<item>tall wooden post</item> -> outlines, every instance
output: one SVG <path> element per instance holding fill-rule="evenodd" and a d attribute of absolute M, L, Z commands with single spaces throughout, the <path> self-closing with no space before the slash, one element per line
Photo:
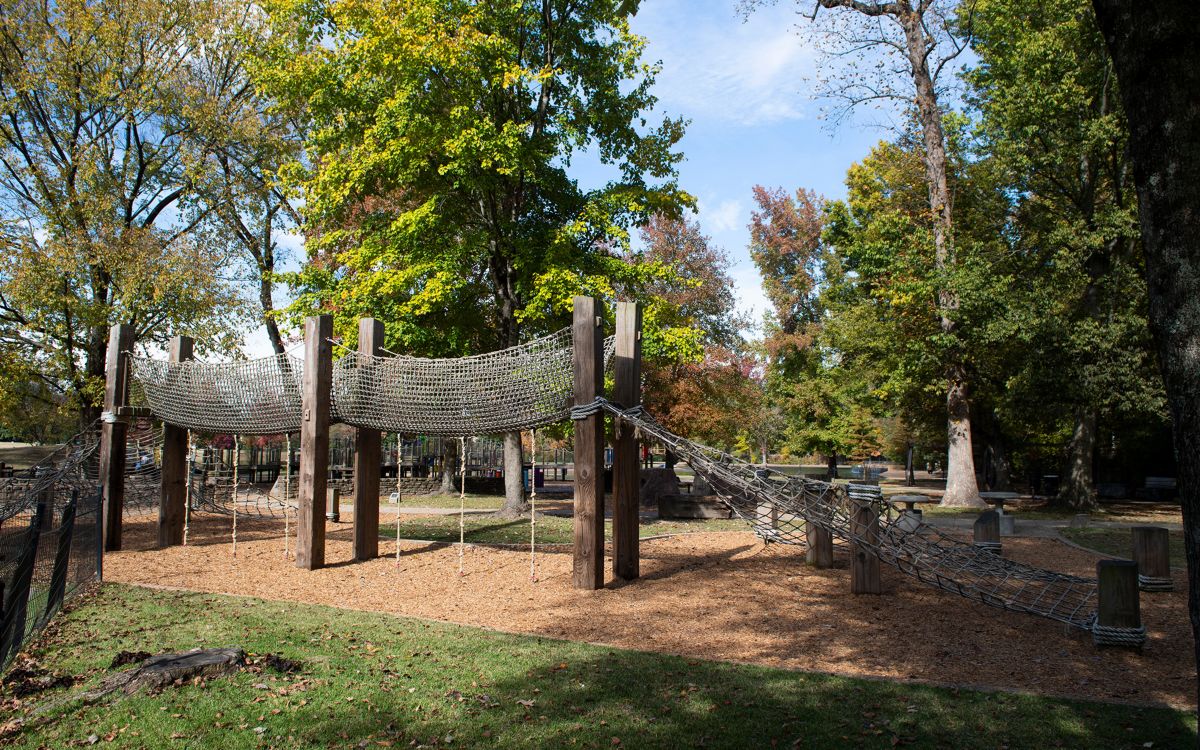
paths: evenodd
<path fill-rule="evenodd" d="M 380 483 L 381 471 L 381 433 L 377 429 L 356 428 L 356 450 L 354 464 L 354 560 L 359 561 L 371 560 L 378 555 Z M 360 319 L 358 336 L 359 366 L 369 366 L 371 356 L 380 356 L 384 341 L 384 327 L 382 322 L 371 318 Z"/>
<path fill-rule="evenodd" d="M 106 362 L 106 385 L 99 457 L 99 477 L 103 495 L 102 522 L 103 546 L 106 551 L 119 551 L 122 545 L 122 520 L 125 482 L 127 425 L 119 414 L 120 409 L 127 405 L 129 368 L 128 351 L 133 347 L 134 330 L 131 325 L 118 324 L 111 327 Z"/>
<path fill-rule="evenodd" d="M 187 458 L 188 442 L 186 429 L 175 425 L 164 424 L 163 442 L 161 464 L 161 482 L 158 527 L 158 547 L 164 547 L 182 544 L 185 513 L 185 505 L 187 501 L 186 484 L 191 479 L 187 475 Z M 169 361 L 175 364 L 193 359 L 193 339 L 185 336 L 176 336 L 171 340 L 169 350 Z"/>
<path fill-rule="evenodd" d="M 325 511 L 327 484 L 332 371 L 332 317 L 327 314 L 307 318 L 305 326 L 305 359 L 302 383 L 302 411 L 298 503 L 296 566 L 311 570 L 322 568 L 325 562 L 325 547 L 326 525 Z"/>
<path fill-rule="evenodd" d="M 1141 648 L 1147 637 L 1141 621 L 1137 563 L 1126 560 L 1102 560 L 1097 563 L 1098 593 L 1098 605 L 1097 618 L 1093 628 L 1093 640 L 1096 645 Z"/>
<path fill-rule="evenodd" d="M 829 530 L 808 522 L 806 526 L 808 547 L 806 554 L 806 562 L 819 569 L 830 568 L 833 564 L 833 538 Z"/>
<path fill-rule="evenodd" d="M 613 474 L 614 509 L 613 516 L 614 574 L 618 578 L 632 581 L 640 576 L 639 553 L 640 465 L 638 454 L 638 442 L 634 430 L 628 426 L 622 428 L 618 425 L 614 441 Z M 614 400 L 623 407 L 630 408 L 641 404 L 641 339 L 642 317 L 641 304 L 634 302 L 618 302 L 616 314 L 616 332 Z"/>
<path fill-rule="evenodd" d="M 852 594 L 881 594 L 880 561 L 875 549 L 878 542 L 879 522 L 878 513 L 872 504 L 865 502 L 856 502 L 851 522 L 851 531 L 856 540 L 852 545 L 851 566 Z"/>
<path fill-rule="evenodd" d="M 575 463 L 573 533 L 574 543 L 573 566 L 573 585 L 577 588 L 594 590 L 604 586 L 604 502 L 603 465 L 604 415 L 598 413 L 574 422 Z M 579 405 L 590 404 L 603 391 L 603 304 L 592 297 L 575 296 L 574 301 L 573 336 L 574 404 Z"/>

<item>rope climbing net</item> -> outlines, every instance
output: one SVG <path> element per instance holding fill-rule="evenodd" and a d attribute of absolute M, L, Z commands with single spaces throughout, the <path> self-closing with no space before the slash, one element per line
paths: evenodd
<path fill-rule="evenodd" d="M 142 396 L 156 417 L 168 423 L 193 430 L 217 433 L 273 435 L 299 431 L 301 422 L 301 382 L 303 362 L 286 353 L 263 358 L 225 363 L 207 363 L 195 360 L 174 363 L 145 357 L 130 356 L 132 377 L 140 387 Z"/>
<path fill-rule="evenodd" d="M 843 542 L 871 547 L 880 560 L 927 584 L 998 608 L 1038 615 L 1089 631 L 1093 628 L 1097 595 L 1097 581 L 1049 571 L 1013 561 L 940 532 L 909 514 L 898 513 L 881 501 L 873 502 L 880 514 L 880 527 L 874 541 L 859 533 L 851 518 L 857 506 L 844 487 L 755 466 L 724 452 L 681 438 L 660 425 L 640 407 L 626 410 L 604 399 L 572 409 L 572 417 L 578 419 L 602 409 L 665 446 L 707 480 L 735 514 L 752 525 L 762 538 L 788 544 L 806 544 L 807 523 L 824 529 Z"/>

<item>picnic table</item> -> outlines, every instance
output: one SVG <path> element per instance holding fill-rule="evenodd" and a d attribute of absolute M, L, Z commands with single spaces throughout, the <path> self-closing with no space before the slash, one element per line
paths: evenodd
<path fill-rule="evenodd" d="M 999 516 L 1001 535 L 1010 536 L 1014 534 L 1015 524 L 1013 517 L 1004 511 L 1004 504 L 1019 497 L 1019 493 L 1007 491 L 990 491 L 978 493 L 987 504 L 996 506 L 996 511 Z"/>
<path fill-rule="evenodd" d="M 896 494 L 885 498 L 888 503 L 894 505 L 900 503 L 904 503 L 906 507 L 903 510 L 920 514 L 920 510 L 916 508 L 916 504 L 933 503 L 938 502 L 937 498 L 919 494 Z"/>

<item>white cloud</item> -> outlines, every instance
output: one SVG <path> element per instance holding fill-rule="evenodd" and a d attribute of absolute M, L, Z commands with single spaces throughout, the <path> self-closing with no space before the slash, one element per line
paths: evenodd
<path fill-rule="evenodd" d="M 707 233 L 719 233 L 736 231 L 743 228 L 745 223 L 743 219 L 743 206 L 741 201 L 735 199 L 723 201 L 714 205 L 702 199 L 698 201 L 697 214 L 702 230 Z"/>
<path fill-rule="evenodd" d="M 663 62 L 655 89 L 663 109 L 674 115 L 752 125 L 806 118 L 813 110 L 805 78 L 813 70 L 814 55 L 794 32 L 797 17 L 792 3 L 760 7 L 744 21 L 737 14 L 733 0 L 719 0 L 698 9 L 696 0 L 651 0 L 645 3 L 633 23 L 634 31 L 648 38 L 646 60 Z"/>

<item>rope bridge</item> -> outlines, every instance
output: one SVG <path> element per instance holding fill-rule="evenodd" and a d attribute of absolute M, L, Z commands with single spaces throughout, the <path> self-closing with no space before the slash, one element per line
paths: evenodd
<path fill-rule="evenodd" d="M 880 526 L 875 542 L 854 533 L 851 521 L 855 506 L 844 487 L 755 466 L 723 452 L 679 437 L 660 425 L 640 407 L 625 409 L 599 397 L 594 403 L 572 408 L 572 417 L 578 419 L 601 410 L 609 412 L 624 425 L 660 442 L 707 480 L 736 515 L 751 524 L 762 538 L 789 544 L 806 544 L 806 523 L 829 531 L 836 539 L 869 547 L 882 561 L 927 584 L 991 606 L 1045 617 L 1077 628 L 1093 630 L 1097 597 L 1097 581 L 1053 572 L 1009 560 L 945 534 L 913 516 L 896 512 L 881 500 L 873 503 L 880 512 Z"/>

